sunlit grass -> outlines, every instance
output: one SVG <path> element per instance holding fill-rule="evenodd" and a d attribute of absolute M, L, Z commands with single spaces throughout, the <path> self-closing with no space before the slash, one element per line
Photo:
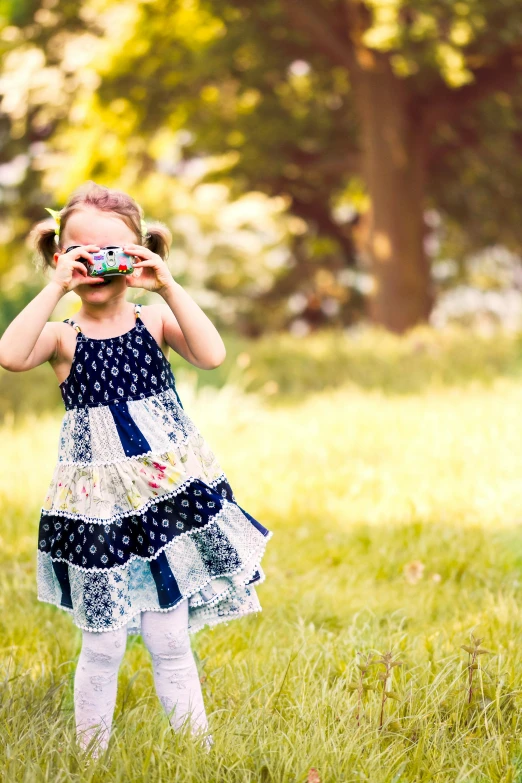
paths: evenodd
<path fill-rule="evenodd" d="M 20 427 L 4 426 L 0 458 L 1 538 L 0 644 L 3 676 L 1 766 L 8 781 L 131 780 L 248 781 L 305 781 L 312 766 L 324 781 L 516 781 L 520 773 L 522 637 L 519 605 L 522 594 L 522 389 L 512 380 L 442 387 L 434 381 L 417 394 L 362 390 L 353 384 L 307 396 L 291 404 L 269 404 L 230 385 L 218 390 L 189 384 L 189 375 L 177 385 L 186 409 L 214 449 L 241 505 L 274 532 L 263 563 L 267 579 L 257 590 L 264 610 L 258 615 L 200 632 L 192 640 L 204 680 L 204 694 L 215 744 L 208 757 L 186 737 L 172 734 L 155 696 L 148 654 L 140 639 L 131 639 L 121 668 L 113 738 L 108 755 L 89 766 L 79 763 L 73 741 L 72 682 L 81 636 L 65 612 L 36 600 L 35 573 L 38 513 L 57 453 L 60 415 L 35 416 Z M 385 728 L 378 732 L 379 694 L 371 691 L 359 728 L 356 721 L 356 699 L 347 686 L 357 678 L 356 651 L 395 649 L 404 665 L 395 670 L 393 687 L 402 700 L 387 702 Z M 483 656 L 483 681 L 492 694 L 472 709 L 466 709 L 466 654 L 460 648 L 473 628 L 494 656 Z"/>
<path fill-rule="evenodd" d="M 222 332 L 227 351 L 225 361 L 212 371 L 195 368 L 175 352 L 170 351 L 170 358 L 176 379 L 187 384 L 221 389 L 232 384 L 243 391 L 259 393 L 271 407 L 298 403 L 308 394 L 352 386 L 367 391 L 382 391 L 389 396 L 402 396 L 445 388 L 466 388 L 471 384 L 491 385 L 500 378 L 522 380 L 522 335 L 501 331 L 486 335 L 455 327 L 438 331 L 424 327 L 419 327 L 400 337 L 374 328 L 351 332 L 335 329 L 321 331 L 302 338 L 287 334 L 266 334 L 256 340 L 250 340 L 233 333 Z M 8 372 L 0 368 L 0 419 L 22 416 L 35 411 L 52 411 L 62 403 L 55 375 L 49 365 L 45 364 L 34 369 L 29 374 Z"/>

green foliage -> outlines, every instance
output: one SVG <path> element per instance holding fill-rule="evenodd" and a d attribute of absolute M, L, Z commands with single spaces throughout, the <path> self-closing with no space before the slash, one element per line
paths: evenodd
<path fill-rule="evenodd" d="M 375 0 L 345 4 L 322 0 L 316 3 L 281 0 L 253 4 L 244 0 L 200 0 L 191 4 L 174 0 L 128 0 L 117 5 L 103 0 L 3 3 L 0 7 L 0 46 L 2 53 L 1 163 L 12 167 L 0 177 L 0 277 L 7 281 L 13 267 L 28 262 L 23 242 L 32 223 L 42 218 L 44 206 L 59 206 L 75 185 L 90 177 L 131 190 L 151 216 L 170 221 L 192 188 L 189 161 L 205 162 L 202 180 L 225 185 L 232 201 L 249 190 L 280 197 L 298 223 L 287 227 L 278 240 L 292 258 L 273 274 L 261 254 L 250 256 L 263 266 L 264 282 L 256 287 L 244 253 L 234 251 L 234 240 L 224 247 L 207 228 L 194 203 L 189 208 L 213 249 L 204 260 L 207 284 L 216 297 L 228 298 L 238 327 L 247 335 L 264 332 L 267 310 L 276 329 L 286 328 L 291 318 L 284 308 L 289 295 L 297 291 L 319 304 L 326 298 L 316 277 L 318 267 L 334 274 L 359 261 L 352 221 L 369 207 L 361 155 L 361 114 L 354 100 L 355 65 L 350 46 L 355 47 L 362 64 L 388 63 L 394 75 L 397 102 L 405 90 L 418 127 L 424 127 L 428 204 L 443 213 L 448 229 L 447 247 L 458 256 L 494 241 L 518 246 L 522 222 L 516 194 L 522 181 L 517 131 L 520 110 L 514 57 L 522 39 L 522 9 L 517 1 L 465 0 L 458 2 Z M 304 314 L 312 322 L 348 324 L 360 317 L 361 295 L 340 283 L 332 297 L 341 308 L 334 318 L 315 305 Z M 233 255 L 234 275 L 222 274 L 218 260 Z M 191 261 L 198 261 L 199 245 L 188 243 Z"/>
<path fill-rule="evenodd" d="M 305 32 L 301 15 L 293 16 L 286 1 L 257 4 L 219 0 L 187 6 L 168 0 L 157 0 L 141 5 L 127 44 L 115 48 L 112 71 L 105 73 L 98 96 L 109 110 L 120 96 L 140 91 L 139 109 L 124 132 L 127 138 L 154 136 L 160 126 L 189 129 L 193 135 L 184 147 L 184 157 L 202 154 L 226 157 L 225 171 L 212 175 L 230 181 L 235 190 L 260 189 L 272 195 L 286 193 L 292 197 L 291 210 L 306 221 L 310 232 L 330 236 L 336 243 L 336 254 L 349 264 L 353 256 L 349 226 L 337 227 L 330 211 L 350 189 L 361 168 L 354 159 L 360 148 L 358 113 L 353 101 L 348 45 L 344 64 L 335 49 L 339 23 L 351 24 L 335 3 L 302 4 L 310 26 Z M 454 2 L 372 0 L 366 4 L 354 2 L 353 38 L 360 34 L 361 44 L 387 55 L 398 80 L 404 80 L 421 123 L 424 111 L 441 109 L 428 158 L 431 202 L 449 218 L 450 225 L 472 229 L 471 248 L 480 247 L 483 242 L 520 240 L 520 217 L 514 193 L 522 179 L 516 136 L 519 101 L 510 78 L 512 63 L 501 59 L 519 47 L 522 36 L 522 8 L 515 0 L 498 5 L 490 0 Z M 472 83 L 478 98 L 460 110 L 457 89 Z M 330 47 L 314 35 L 313 20 L 331 36 Z M 89 112 L 87 126 L 98 123 L 97 110 Z M 481 92 L 482 71 L 493 84 Z M 318 252 L 314 258 L 326 265 L 329 254 Z M 100 160 L 102 170 L 111 171 L 111 160 Z M 166 30 L 161 22 L 167 17 L 174 21 Z"/>

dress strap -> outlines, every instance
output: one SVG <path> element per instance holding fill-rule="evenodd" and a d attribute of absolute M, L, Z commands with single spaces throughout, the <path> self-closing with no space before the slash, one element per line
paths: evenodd
<path fill-rule="evenodd" d="M 82 333 L 83 334 L 80 326 L 73 319 L 67 318 L 63 320 L 64 323 L 68 323 L 75 328 L 78 333 Z"/>
<path fill-rule="evenodd" d="M 83 335 L 81 328 L 72 318 L 67 318 L 63 320 L 64 323 L 68 323 L 74 328 L 75 328 L 78 333 Z M 134 303 L 134 312 L 137 320 L 139 317 L 141 320 L 141 314 L 140 316 L 142 304 L 140 303 Z"/>

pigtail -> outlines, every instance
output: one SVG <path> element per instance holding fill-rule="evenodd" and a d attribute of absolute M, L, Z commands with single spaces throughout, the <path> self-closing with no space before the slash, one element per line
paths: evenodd
<path fill-rule="evenodd" d="M 89 180 L 75 190 L 63 208 L 59 211 L 47 210 L 56 218 L 54 222 L 48 219 L 41 221 L 34 226 L 30 238 L 37 252 L 36 265 L 43 271 L 49 268 L 54 269 L 54 255 L 61 246 L 55 232 L 58 224 L 59 237 L 64 236 L 68 219 L 75 211 L 85 206 L 117 215 L 135 232 L 137 242 L 157 254 L 163 259 L 167 259 L 172 238 L 171 230 L 161 222 L 145 222 L 142 208 L 127 194 L 122 191 L 105 187 Z"/>
<path fill-rule="evenodd" d="M 146 234 L 143 240 L 143 245 L 153 252 L 159 255 L 164 260 L 168 259 L 170 245 L 172 241 L 172 234 L 166 225 L 158 222 L 151 223 L 146 223 Z"/>
<path fill-rule="evenodd" d="M 55 231 L 57 225 L 51 220 L 45 220 L 36 224 L 33 228 L 30 234 L 30 239 L 37 253 L 36 262 L 36 266 L 43 271 L 49 268 L 53 269 L 54 265 L 53 261 L 54 255 L 58 248 Z"/>

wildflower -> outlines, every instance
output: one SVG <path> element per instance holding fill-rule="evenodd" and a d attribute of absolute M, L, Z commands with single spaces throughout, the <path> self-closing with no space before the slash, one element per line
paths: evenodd
<path fill-rule="evenodd" d="M 403 571 L 405 579 L 408 583 L 413 585 L 418 583 L 423 576 L 425 567 L 424 563 L 418 560 L 409 562 L 403 567 Z"/>

